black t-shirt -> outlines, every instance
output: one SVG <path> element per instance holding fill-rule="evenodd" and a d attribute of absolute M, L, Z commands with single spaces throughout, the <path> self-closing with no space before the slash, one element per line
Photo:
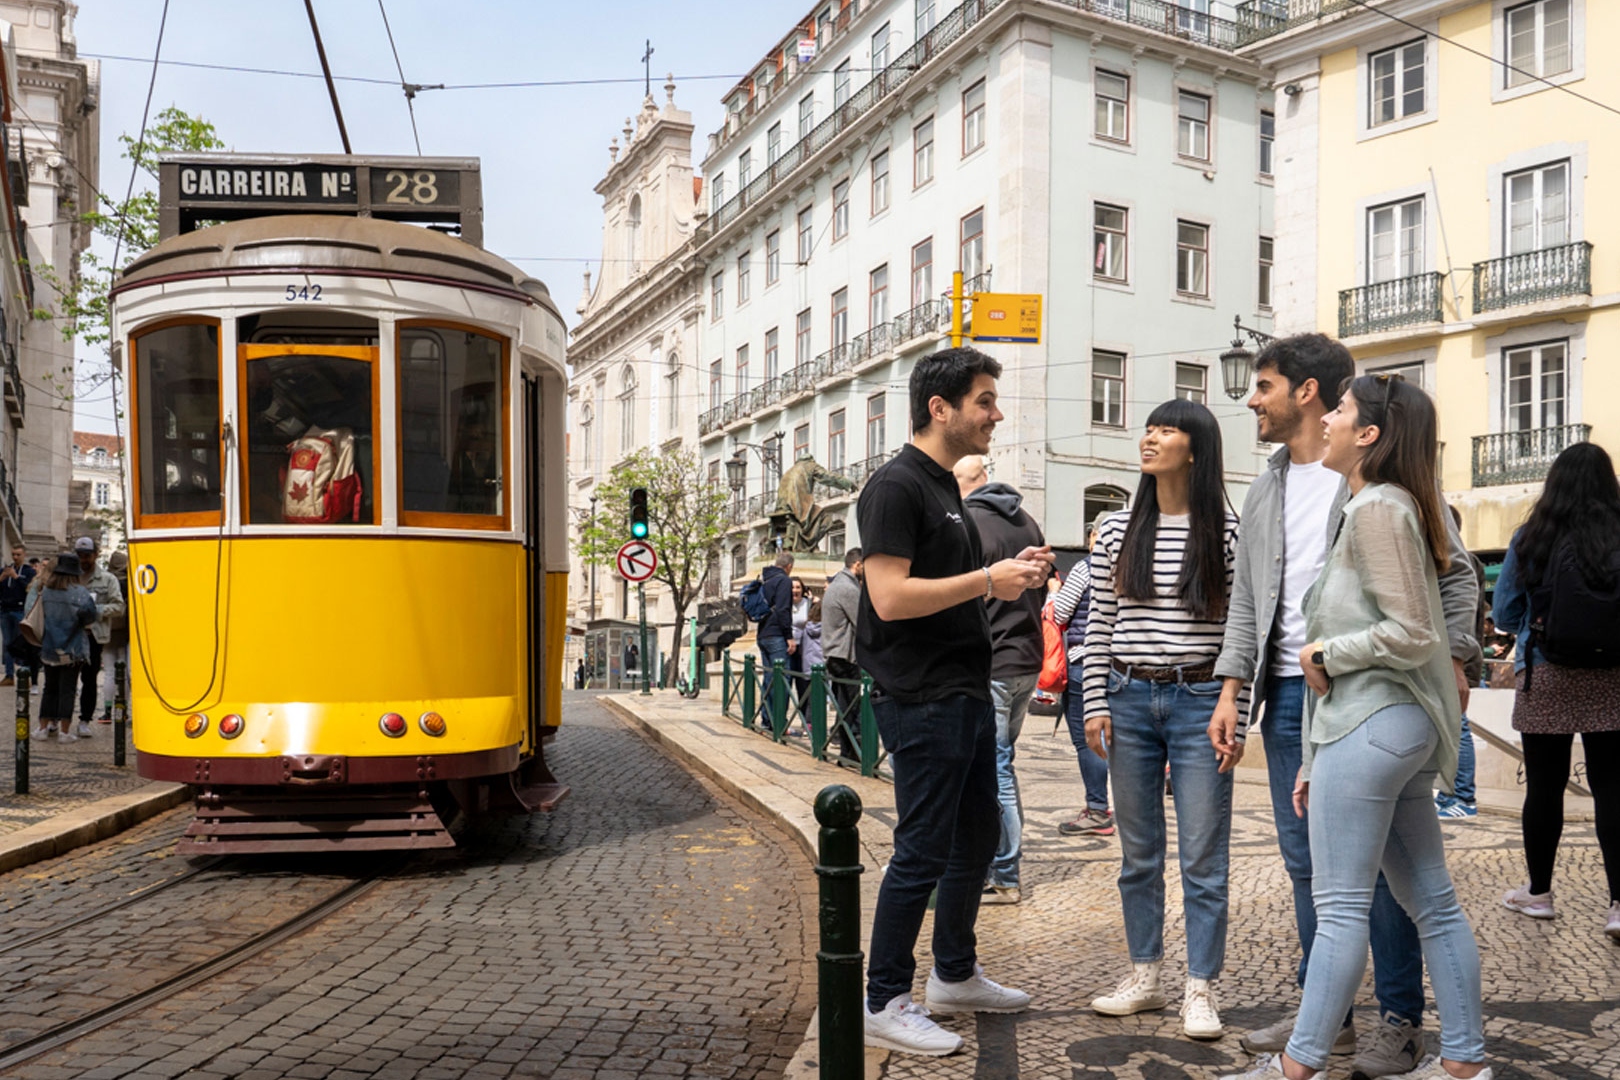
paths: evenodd
<path fill-rule="evenodd" d="M 860 494 L 856 510 L 862 548 L 866 555 L 887 555 L 910 559 L 910 576 L 917 578 L 948 578 L 983 567 L 979 532 L 964 512 L 955 476 L 916 447 L 908 443 L 895 458 L 875 471 Z M 870 674 L 879 690 L 902 702 L 924 702 L 961 694 L 990 701 L 991 649 L 986 605 L 979 597 L 924 617 L 888 622 L 879 618 L 863 583 L 857 627 L 857 662 Z"/>

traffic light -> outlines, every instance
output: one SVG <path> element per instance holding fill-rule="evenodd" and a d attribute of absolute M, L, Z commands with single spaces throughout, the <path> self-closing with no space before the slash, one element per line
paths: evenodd
<path fill-rule="evenodd" d="M 648 493 L 646 488 L 638 487 L 630 491 L 630 533 L 634 539 L 647 539 L 650 531 L 648 519 Z"/>

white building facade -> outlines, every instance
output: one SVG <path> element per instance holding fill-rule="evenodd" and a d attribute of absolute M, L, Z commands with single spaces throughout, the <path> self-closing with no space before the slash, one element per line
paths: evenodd
<path fill-rule="evenodd" d="M 1202 400 L 1221 418 L 1233 501 L 1263 464 L 1251 415 L 1222 391 L 1218 354 L 1231 343 L 1233 318 L 1269 330 L 1270 90 L 1257 66 L 1236 56 L 1236 26 L 1192 8 L 1121 3 L 973 0 L 953 10 L 926 0 L 833 1 L 817 8 L 728 95 L 728 123 L 710 138 L 705 168 L 708 216 L 696 238 L 703 266 L 698 436 L 710 475 L 723 484 L 730 458 L 747 462 L 723 569 L 734 583 L 765 553 L 776 471 L 807 455 L 856 484 L 856 492 L 826 492 L 825 504 L 840 522 L 824 545 L 829 559 L 859 540 L 851 511 L 860 484 L 909 438 L 907 379 L 916 359 L 949 344 L 951 274 L 962 271 L 969 291 L 1041 294 L 1046 309 L 1041 345 L 982 344 L 1003 363 L 1001 424 L 991 452 L 992 476 L 1019 487 L 1052 543 L 1077 547 L 1094 512 L 1123 504 L 1138 482 L 1136 441 L 1153 405 L 1178 395 Z"/>

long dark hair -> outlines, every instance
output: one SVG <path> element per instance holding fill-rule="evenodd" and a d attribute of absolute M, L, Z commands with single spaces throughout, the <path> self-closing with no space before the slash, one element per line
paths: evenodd
<path fill-rule="evenodd" d="M 1555 550 L 1564 539 L 1571 544 L 1579 567 L 1589 584 L 1607 586 L 1613 583 L 1607 561 L 1620 543 L 1620 486 L 1609 454 L 1595 443 L 1581 442 L 1565 447 L 1550 467 L 1541 493 L 1526 522 L 1513 541 L 1526 587 L 1539 586 Z"/>
<path fill-rule="evenodd" d="M 1224 473 L 1221 436 L 1218 421 L 1204 405 L 1176 398 L 1153 409 L 1146 426 L 1174 427 L 1190 436 L 1192 461 L 1189 482 L 1189 536 L 1174 594 L 1186 609 L 1202 621 L 1217 622 L 1225 618 L 1227 603 L 1225 536 Z M 1115 569 L 1115 589 L 1119 596 L 1143 600 L 1157 597 L 1153 574 L 1159 515 L 1156 477 L 1145 473 L 1141 478 Z"/>
<path fill-rule="evenodd" d="M 1378 439 L 1366 452 L 1360 466 L 1364 480 L 1401 486 L 1413 499 L 1419 512 L 1420 523 L 1437 570 L 1443 573 L 1450 566 L 1450 542 L 1446 522 L 1448 514 L 1441 501 L 1435 468 L 1438 455 L 1436 410 L 1427 393 L 1396 375 L 1365 375 L 1350 381 L 1341 391 L 1350 393 L 1356 403 L 1358 428 L 1377 424 L 1381 432 Z"/>

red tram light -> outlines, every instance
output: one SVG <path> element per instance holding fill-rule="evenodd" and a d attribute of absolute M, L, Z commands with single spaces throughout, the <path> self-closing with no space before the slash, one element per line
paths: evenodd
<path fill-rule="evenodd" d="M 245 722 L 239 714 L 227 714 L 218 721 L 217 730 L 219 735 L 226 740 L 237 738 L 245 728 Z"/>
<path fill-rule="evenodd" d="M 208 728 L 209 719 L 206 714 L 196 713 L 188 717 L 184 724 L 185 734 L 190 738 L 197 738 L 204 734 Z"/>
<path fill-rule="evenodd" d="M 441 737 L 447 732 L 447 724 L 443 717 L 436 712 L 430 711 L 422 714 L 418 721 L 423 732 L 432 737 Z"/>
<path fill-rule="evenodd" d="M 408 726 L 403 716 L 397 713 L 390 712 L 383 715 L 380 720 L 379 725 L 383 733 L 392 738 L 402 737 L 406 733 Z"/>

